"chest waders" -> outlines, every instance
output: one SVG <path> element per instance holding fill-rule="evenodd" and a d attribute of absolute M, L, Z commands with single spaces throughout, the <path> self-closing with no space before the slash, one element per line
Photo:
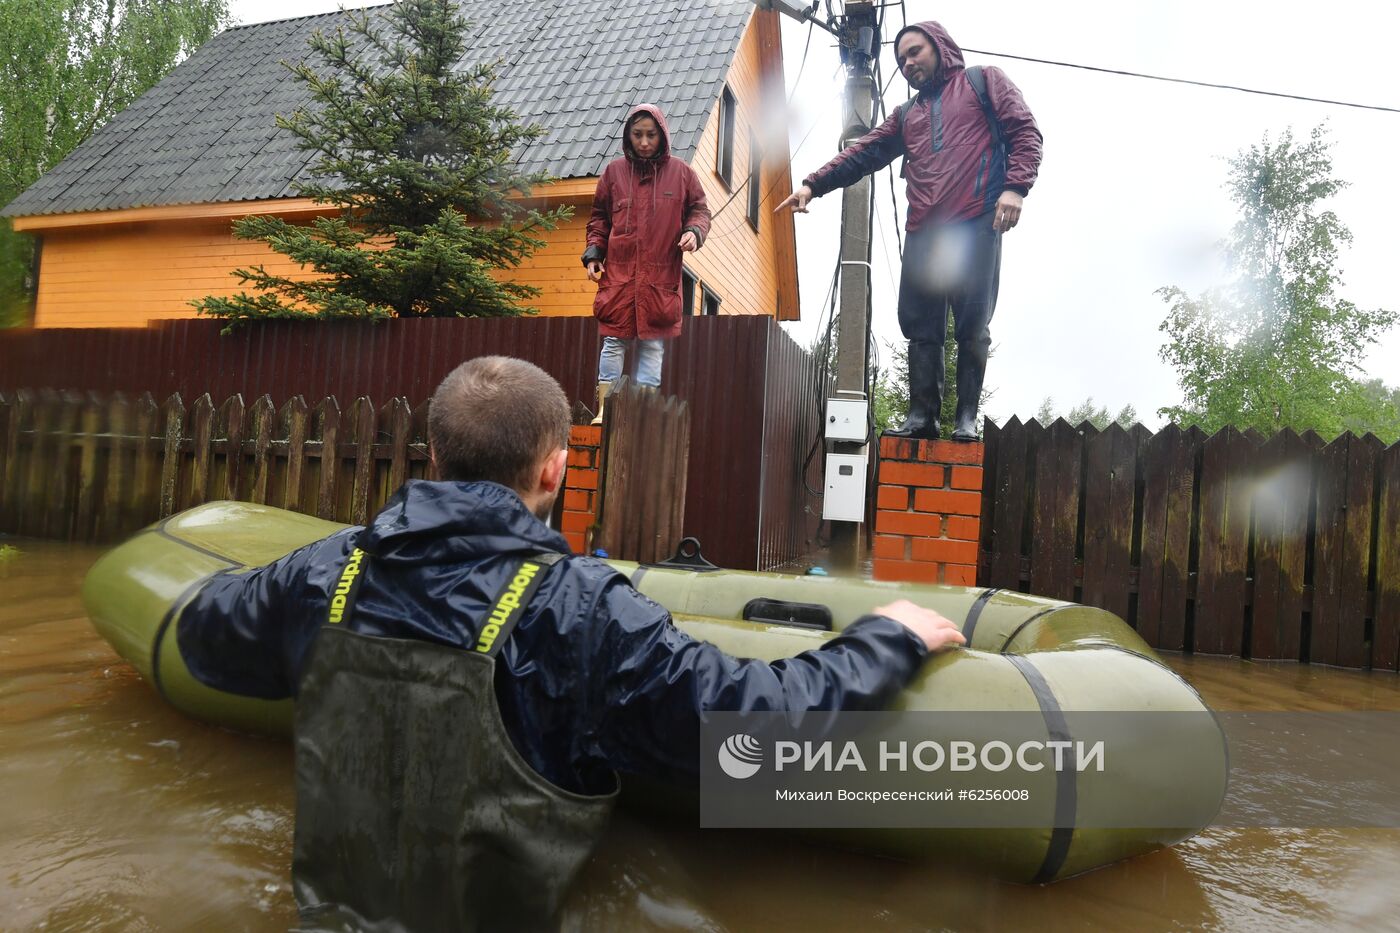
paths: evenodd
<path fill-rule="evenodd" d="M 346 563 L 301 683 L 295 714 L 297 810 L 292 883 L 304 929 L 447 931 L 548 929 L 569 885 L 604 830 L 616 795 L 583 796 L 555 787 L 520 757 L 503 726 L 493 685 L 495 659 L 547 571 L 563 555 L 542 553 L 521 562 L 498 594 L 473 651 L 421 641 L 373 637 L 348 630 L 365 555 L 356 548 Z"/>

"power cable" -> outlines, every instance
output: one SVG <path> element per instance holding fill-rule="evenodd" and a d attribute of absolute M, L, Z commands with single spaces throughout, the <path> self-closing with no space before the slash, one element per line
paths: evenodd
<path fill-rule="evenodd" d="M 1011 54 L 994 52 L 963 47 L 963 51 L 982 55 L 1123 76 L 1210 88 L 1229 90 L 1258 95 L 1385 112 L 1400 113 L 1400 108 L 1367 104 L 1257 89 L 1240 86 L 1142 73 Z"/>

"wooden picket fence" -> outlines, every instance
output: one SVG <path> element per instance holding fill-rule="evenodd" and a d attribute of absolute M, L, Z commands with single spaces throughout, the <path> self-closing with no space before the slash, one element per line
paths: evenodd
<path fill-rule="evenodd" d="M 277 409 L 266 395 L 249 406 L 236 394 L 216 408 L 206 393 L 187 408 L 178 393 L 158 405 L 148 393 L 132 400 L 118 394 L 105 398 L 90 394 L 22 391 L 0 398 L 0 531 L 29 536 L 107 543 L 184 508 L 216 499 L 236 499 L 281 507 L 336 521 L 363 523 L 406 478 L 426 476 L 429 465 L 425 435 L 427 402 L 412 410 L 402 398 L 377 407 L 367 398 L 356 399 L 344 412 L 332 397 L 311 408 L 298 395 Z"/>
<path fill-rule="evenodd" d="M 1396 670 L 1400 657 L 1400 443 L 1386 447 L 1373 436 L 1343 435 L 1328 443 L 1315 434 L 1284 431 L 1271 437 L 1226 428 L 1211 436 L 1172 425 L 1154 434 L 1139 425 L 1128 431 L 1114 424 L 1104 431 L 1059 420 L 1047 427 L 1013 418 L 1003 427 L 987 424 L 979 582 L 1103 607 L 1127 619 L 1153 647 L 1260 658 L 1293 659 L 1351 667 Z"/>
<path fill-rule="evenodd" d="M 377 407 L 369 398 L 359 398 L 343 411 L 335 398 L 327 398 L 311 409 L 299 395 L 277 409 L 266 395 L 247 407 L 239 394 L 216 407 L 206 393 L 187 408 L 177 392 L 159 406 L 152 397 L 25 391 L 0 396 L 0 532 L 83 542 L 111 542 L 180 510 L 212 500 L 229 499 L 268 504 L 336 521 L 363 525 L 406 479 L 428 477 L 427 401 L 413 409 L 400 397 Z M 683 534 L 690 431 L 689 406 L 675 398 L 631 389 L 618 393 L 608 420 L 601 486 L 614 505 L 603 511 L 602 545 L 617 558 L 651 562 L 672 556 Z"/>
<path fill-rule="evenodd" d="M 614 558 L 652 563 L 673 557 L 683 536 L 691 429 L 689 405 L 673 396 L 664 396 L 630 384 L 625 377 L 613 388 L 604 422 L 602 469 L 604 476 L 600 509 L 600 530 L 596 544 Z"/>

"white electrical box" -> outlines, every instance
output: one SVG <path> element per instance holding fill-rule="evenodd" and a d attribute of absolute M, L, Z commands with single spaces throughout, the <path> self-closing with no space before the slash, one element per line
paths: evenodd
<path fill-rule="evenodd" d="M 861 523 L 865 519 L 867 454 L 827 454 L 826 461 L 825 492 L 823 503 L 823 519 Z"/>
<path fill-rule="evenodd" d="M 864 443 L 868 435 L 868 401 L 861 399 L 849 399 L 829 398 L 827 404 L 827 418 L 825 426 L 825 439 L 833 441 L 844 441 Z"/>

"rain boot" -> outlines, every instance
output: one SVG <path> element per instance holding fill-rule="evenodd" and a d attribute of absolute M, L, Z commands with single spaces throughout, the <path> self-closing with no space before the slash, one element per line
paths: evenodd
<path fill-rule="evenodd" d="M 988 356 L 985 345 L 979 342 L 974 344 L 970 342 L 966 345 L 960 344 L 958 348 L 956 373 L 957 387 L 956 418 L 951 440 L 962 442 L 974 442 L 978 440 L 977 425 L 977 415 Z"/>
<path fill-rule="evenodd" d="M 597 413 L 590 424 L 595 425 L 601 425 L 603 421 L 605 404 L 605 400 L 611 389 L 612 383 L 600 381 L 597 385 L 596 403 L 597 405 Z"/>
<path fill-rule="evenodd" d="M 899 428 L 884 431 L 884 436 L 935 440 L 940 437 L 939 419 L 945 374 L 943 350 L 942 346 L 931 341 L 910 341 L 908 351 L 910 404 L 908 416 Z"/>

